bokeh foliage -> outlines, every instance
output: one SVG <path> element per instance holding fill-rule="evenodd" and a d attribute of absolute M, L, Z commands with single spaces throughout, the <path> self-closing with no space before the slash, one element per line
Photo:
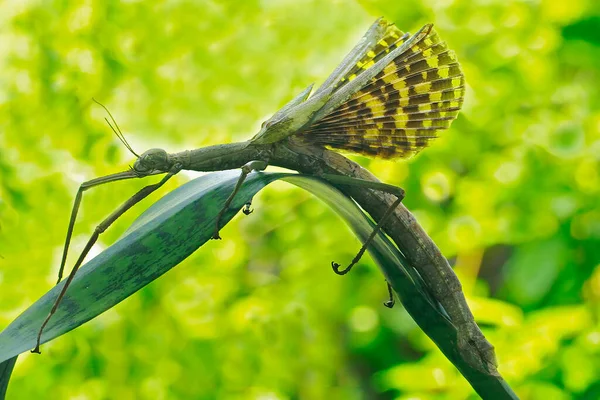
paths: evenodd
<path fill-rule="evenodd" d="M 80 181 L 124 169 L 132 159 L 103 122 L 104 111 L 90 103 L 93 96 L 109 106 L 135 149 L 162 147 L 172 151 L 246 139 L 257 132 L 261 122 L 310 82 L 323 80 L 370 24 L 381 14 L 412 32 L 431 21 L 463 64 L 469 86 L 464 111 L 450 130 L 431 147 L 408 163 L 358 159 L 383 180 L 406 188 L 406 203 L 456 267 L 476 317 L 497 349 L 502 374 L 522 398 L 600 398 L 600 155 L 600 66 L 600 8 L 593 0 L 483 1 L 267 1 L 126 2 L 8 1 L 0 3 L 0 291 L 0 328 L 11 321 L 54 283 L 72 199 Z M 43 347 L 43 356 L 21 355 L 9 387 L 9 398 L 198 398 L 251 399 L 388 398 L 461 399 L 473 391 L 403 311 L 381 307 L 386 294 L 381 274 L 367 257 L 351 275 L 341 278 L 330 272 L 329 261 L 350 260 L 360 244 L 328 208 L 307 194 L 286 184 L 275 184 L 255 198 L 256 213 L 239 217 L 222 231 L 223 241 L 209 243 L 174 270 L 99 318 Z M 80 248 L 97 223 L 144 182 L 113 183 L 86 194 L 73 248 Z M 134 210 L 100 240 L 112 243 L 136 216 Z M 165 191 L 186 180 L 182 176 Z"/>

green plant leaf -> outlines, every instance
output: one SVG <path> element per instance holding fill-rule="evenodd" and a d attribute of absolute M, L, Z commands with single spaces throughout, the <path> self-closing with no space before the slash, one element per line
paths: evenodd
<path fill-rule="evenodd" d="M 209 239 L 213 234 L 216 215 L 231 192 L 239 176 L 239 170 L 211 173 L 186 183 L 163 197 L 144 212 L 130 227 L 120 239 L 82 267 L 74 279 L 59 308 L 48 324 L 42 336 L 42 344 L 77 327 L 112 307 L 163 274 L 186 258 Z M 254 173 L 249 175 L 222 221 L 224 225 L 262 188 L 273 181 L 282 178 L 311 192 L 322 199 L 346 220 L 363 242 L 374 226 L 354 202 L 330 185 L 317 178 L 293 174 L 277 173 Z M 65 281 L 48 292 L 24 312 L 0 334 L 0 362 L 34 347 L 39 328 L 47 315 Z M 432 304 L 413 269 L 404 269 L 403 257 L 385 236 L 379 235 L 369 250 L 380 265 L 385 265 L 384 272 L 390 281 L 397 281 L 399 276 L 406 281 L 406 285 L 420 291 L 422 297 Z"/>
<path fill-rule="evenodd" d="M 170 192 L 154 204 L 136 220 L 120 239 L 87 263 L 78 271 L 57 311 L 42 334 L 42 344 L 77 327 L 112 307 L 163 274 L 186 258 L 211 237 L 214 231 L 215 217 L 231 192 L 239 176 L 239 170 L 212 173 L 193 180 Z M 34 347 L 39 327 L 47 315 L 64 283 L 63 281 L 50 290 L 12 322 L 0 335 L 0 362 Z M 222 219 L 224 226 L 253 195 L 266 185 L 276 179 L 280 175 L 255 173 L 250 175 Z"/>
<path fill-rule="evenodd" d="M 10 377 L 17 359 L 17 356 L 15 356 L 5 361 L 0 364 L 0 399 L 4 399 Z"/>
<path fill-rule="evenodd" d="M 439 303 L 430 297 L 420 276 L 397 248 L 384 234 L 378 234 L 369 249 L 370 253 L 399 297 L 404 307 L 419 326 L 436 344 L 444 354 L 459 370 L 482 398 L 507 399 L 517 399 L 516 395 L 505 381 L 499 376 L 485 374 L 468 366 L 462 358 L 457 345 L 457 333 L 456 329 Z M 325 185 L 322 180 L 311 176 L 293 175 L 282 179 L 312 192 L 338 213 L 347 222 L 362 241 L 369 235 L 375 225 L 364 214 L 354 202 L 329 185 Z"/>
<path fill-rule="evenodd" d="M 211 237 L 214 231 L 214 221 L 223 204 L 232 191 L 239 176 L 239 170 L 212 173 L 191 181 L 164 196 L 141 215 L 120 239 L 86 264 L 77 274 L 57 311 L 44 331 L 42 343 L 57 337 L 88 321 L 115 305 L 163 274 L 186 258 Z M 421 278 L 387 237 L 379 233 L 368 250 L 400 298 L 404 306 L 422 329 L 433 339 L 452 362 L 456 364 L 456 330 L 439 304 L 430 297 Z M 273 181 L 281 179 L 294 184 L 316 195 L 338 213 L 363 242 L 375 228 L 373 223 L 354 202 L 326 181 L 316 177 L 285 173 L 251 173 L 222 219 L 224 225 L 260 190 Z M 7 367 L 2 379 L 6 383 L 10 375 L 10 364 L 21 353 L 34 347 L 38 330 L 53 304 L 64 282 L 53 288 L 25 311 L 0 334 L 0 362 Z M 506 389 L 501 378 L 481 376 L 482 380 L 489 379 L 490 388 L 495 391 Z"/>

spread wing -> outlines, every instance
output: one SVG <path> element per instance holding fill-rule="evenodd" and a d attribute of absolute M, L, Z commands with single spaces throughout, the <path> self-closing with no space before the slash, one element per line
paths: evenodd
<path fill-rule="evenodd" d="M 331 109 L 324 107 L 325 114 L 306 126 L 298 133 L 302 139 L 311 143 L 360 154 L 385 158 L 396 158 L 409 157 L 427 146 L 440 130 L 447 129 L 456 117 L 463 103 L 464 90 L 464 77 L 453 51 L 448 49 L 446 44 L 440 40 L 432 25 L 427 25 L 413 36 L 404 34 L 389 23 L 384 35 L 336 84 L 336 91 L 343 102 Z M 366 80 L 370 68 L 381 69 L 378 73 Z M 386 57 L 395 50 L 394 58 Z"/>

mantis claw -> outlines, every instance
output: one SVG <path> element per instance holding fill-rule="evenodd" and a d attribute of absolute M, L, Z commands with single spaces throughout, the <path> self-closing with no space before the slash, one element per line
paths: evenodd
<path fill-rule="evenodd" d="M 388 281 L 387 283 L 388 294 L 389 296 L 388 300 L 383 303 L 384 306 L 388 308 L 393 308 L 395 304 L 395 300 L 393 294 L 392 288 Z"/>
<path fill-rule="evenodd" d="M 249 215 L 255 210 L 251 209 L 250 210 L 251 202 L 251 201 L 250 201 L 246 203 L 242 211 L 245 215 Z"/>
<path fill-rule="evenodd" d="M 331 265 L 334 272 L 335 273 L 338 275 L 344 275 L 348 273 L 352 268 L 354 264 L 355 263 L 353 263 L 345 269 L 341 270 L 339 268 L 341 265 L 333 261 L 332 261 Z"/>

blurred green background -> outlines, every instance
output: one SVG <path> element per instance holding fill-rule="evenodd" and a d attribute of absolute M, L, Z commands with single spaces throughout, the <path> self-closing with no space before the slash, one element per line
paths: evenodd
<path fill-rule="evenodd" d="M 133 160 L 103 121 L 105 111 L 91 102 L 92 96 L 109 106 L 136 152 L 158 146 L 174 151 L 246 139 L 257 133 L 260 123 L 309 83 L 322 81 L 379 15 L 412 32 L 430 21 L 459 57 L 469 84 L 464 110 L 452 127 L 433 146 L 406 163 L 356 158 L 384 181 L 406 188 L 406 204 L 455 266 L 476 317 L 497 350 L 501 372 L 522 399 L 600 399 L 600 79 L 600 7 L 594 0 L 470 1 L 373 1 L 126 1 L 2 1 L 0 5 L 0 326 L 4 327 L 54 284 L 72 200 L 80 182 L 124 169 Z M 21 355 L 9 386 L 9 399 L 402 399 L 463 399 L 475 396 L 467 383 L 399 306 L 390 311 L 381 305 L 386 296 L 384 278 L 367 256 L 351 274 L 342 278 L 331 273 L 330 261 L 350 260 L 361 245 L 337 217 L 309 194 L 280 182 L 255 197 L 255 214 L 239 216 L 222 231 L 223 241 L 209 242 L 175 269 L 113 309 L 80 328 L 42 347 L 43 356 Z M 97 223 L 145 182 L 115 183 L 87 193 L 72 245 L 71 264 Z M 153 197 L 134 209 L 102 237 L 96 253 L 116 239 Z M 188 174 L 167 185 L 166 192 L 189 178 Z"/>

